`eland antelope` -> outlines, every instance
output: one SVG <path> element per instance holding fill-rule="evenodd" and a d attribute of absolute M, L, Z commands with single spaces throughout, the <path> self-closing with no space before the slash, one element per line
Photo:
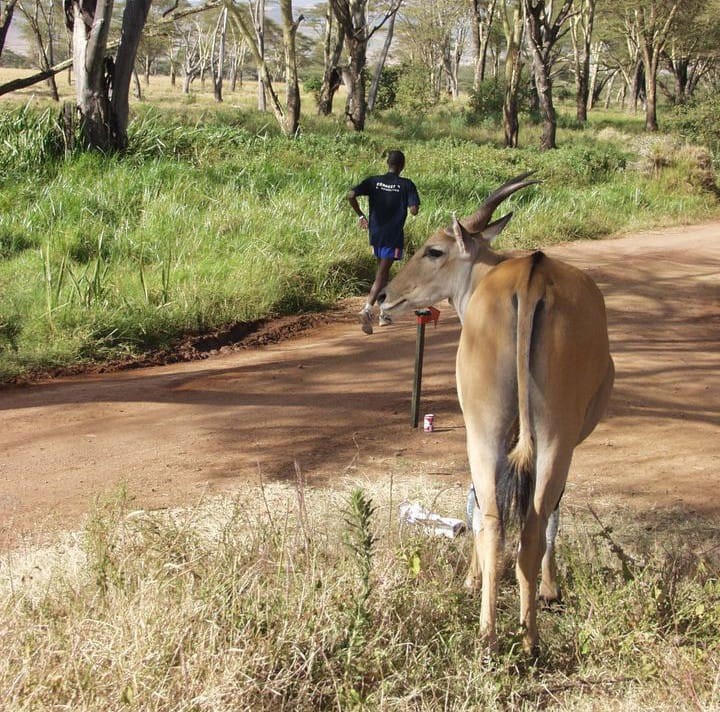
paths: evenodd
<path fill-rule="evenodd" d="M 559 598 L 554 561 L 554 547 L 559 503 L 563 493 L 574 448 L 592 432 L 606 409 L 614 381 L 614 365 L 610 355 L 604 300 L 594 281 L 580 270 L 539 252 L 517 257 L 491 249 L 491 242 L 509 222 L 512 212 L 491 223 L 492 214 L 499 204 L 514 192 L 536 182 L 527 173 L 510 180 L 492 193 L 475 213 L 432 235 L 390 282 L 380 296 L 383 312 L 393 315 L 408 309 L 426 307 L 448 297 L 463 323 L 456 361 L 457 389 L 466 427 L 467 451 L 476 498 L 473 522 L 474 549 L 466 586 L 474 590 L 481 588 L 481 633 L 491 648 L 496 645 L 496 603 L 502 542 L 511 507 L 515 508 L 521 528 L 516 570 L 520 591 L 520 620 L 525 650 L 531 651 L 537 646 L 536 593 L 538 574 L 541 570 L 540 597 L 551 600 Z"/>

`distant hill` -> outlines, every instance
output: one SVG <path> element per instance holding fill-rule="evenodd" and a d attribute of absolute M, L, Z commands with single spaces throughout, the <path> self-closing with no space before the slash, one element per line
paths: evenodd
<path fill-rule="evenodd" d="M 23 55 L 27 53 L 30 48 L 28 41 L 23 35 L 21 28 L 24 24 L 24 19 L 17 9 L 13 16 L 3 50 L 2 62 L 5 66 L 5 53 L 9 50 L 18 55 Z"/>
<path fill-rule="evenodd" d="M 0 60 L 0 66 L 8 68 L 26 68 L 30 69 L 34 66 L 29 59 L 23 55 L 17 53 L 6 47 L 3 50 Z"/>

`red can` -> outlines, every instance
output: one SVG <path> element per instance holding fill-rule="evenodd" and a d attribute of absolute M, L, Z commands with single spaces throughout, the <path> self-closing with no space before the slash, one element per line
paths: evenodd
<path fill-rule="evenodd" d="M 424 432 L 434 432 L 434 414 L 426 414 L 424 417 Z"/>

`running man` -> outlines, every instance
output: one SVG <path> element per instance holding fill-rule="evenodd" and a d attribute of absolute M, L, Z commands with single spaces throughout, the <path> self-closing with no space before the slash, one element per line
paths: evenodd
<path fill-rule="evenodd" d="M 405 166 L 405 157 L 400 150 L 389 151 L 387 159 L 388 170 L 386 174 L 367 178 L 347 193 L 348 202 L 358 216 L 360 227 L 369 230 L 370 245 L 378 262 L 376 275 L 365 305 L 358 316 L 364 333 L 373 334 L 373 307 L 379 294 L 389 280 L 390 269 L 394 261 L 402 259 L 404 248 L 404 234 L 403 230 L 408 211 L 413 215 L 418 215 L 420 200 L 416 187 L 411 180 L 399 177 Z M 359 196 L 367 196 L 369 204 L 369 220 L 362 211 L 357 200 Z M 383 314 L 381 309 L 379 320 L 379 326 L 385 326 L 391 323 L 390 317 Z"/>

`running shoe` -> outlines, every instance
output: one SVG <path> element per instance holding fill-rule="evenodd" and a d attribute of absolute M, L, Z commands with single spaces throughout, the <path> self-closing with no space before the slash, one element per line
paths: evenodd
<path fill-rule="evenodd" d="M 363 332 L 369 335 L 373 333 L 372 318 L 372 310 L 366 307 L 359 312 L 358 318 Z"/>

